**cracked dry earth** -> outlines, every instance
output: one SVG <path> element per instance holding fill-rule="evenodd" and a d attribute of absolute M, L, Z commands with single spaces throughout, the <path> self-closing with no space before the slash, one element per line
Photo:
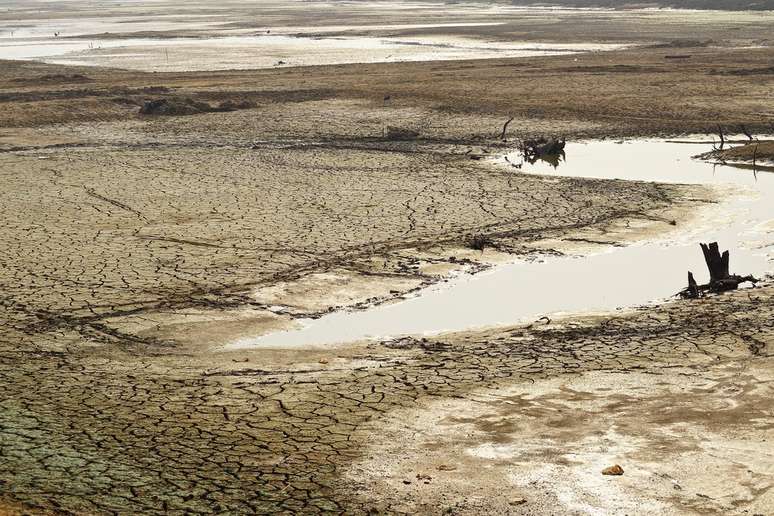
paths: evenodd
<path fill-rule="evenodd" d="M 108 317 L 159 308 L 174 308 L 244 301 L 248 289 L 335 268 L 399 275 L 413 262 L 401 254 L 405 250 L 463 243 L 470 234 L 485 232 L 516 248 L 543 237 L 626 218 L 662 220 L 655 212 L 683 199 L 687 187 L 518 176 L 471 162 L 467 157 L 431 151 L 406 154 L 375 150 L 200 148 L 194 146 L 170 155 L 169 150 L 104 148 L 37 151 L 0 154 L 0 169 L 5 185 L 0 209 L 6 222 L 1 279 L 8 306 L 31 315 L 51 329 L 98 323 Z"/>
<path fill-rule="evenodd" d="M 239 360 L 161 347 L 154 343 L 111 340 L 89 325 L 30 334 L 37 315 L 8 309 L 2 335 L 2 490 L 30 507 L 77 513 L 252 513 L 391 510 L 439 512 L 446 506 L 468 513 L 502 507 L 511 483 L 500 479 L 489 504 L 447 491 L 437 505 L 421 491 L 399 497 L 408 475 L 398 477 L 342 474 L 364 455 L 364 448 L 382 441 L 402 409 L 420 410 L 442 401 L 478 403 L 483 389 L 503 396 L 517 387 L 535 395 L 530 386 L 545 379 L 570 379 L 594 371 L 613 393 L 623 383 L 621 373 L 648 375 L 669 385 L 670 374 L 702 378 L 722 366 L 734 368 L 735 382 L 706 380 L 700 389 L 681 389 L 679 382 L 672 396 L 683 399 L 681 412 L 666 414 L 671 406 L 638 404 L 635 394 L 612 396 L 608 403 L 632 404 L 629 412 L 610 422 L 590 393 L 582 400 L 586 413 L 601 419 L 590 424 L 601 434 L 619 431 L 618 444 L 626 449 L 628 433 L 636 446 L 651 436 L 639 426 L 640 418 L 662 430 L 671 424 L 671 438 L 652 451 L 651 463 L 703 439 L 710 446 L 712 433 L 702 433 L 703 424 L 746 448 L 748 464 L 736 463 L 733 469 L 745 479 L 730 474 L 722 481 L 728 492 L 706 494 L 707 485 L 656 497 L 659 503 L 729 515 L 750 508 L 771 508 L 772 460 L 771 375 L 772 307 L 770 287 L 696 302 L 669 305 L 626 315 L 527 328 L 521 327 L 392 345 L 378 344 L 320 352 L 287 352 L 281 365 L 259 352 L 242 352 Z M 499 427 L 490 414 L 476 424 L 487 425 L 487 439 L 501 445 L 520 435 L 512 427 L 519 411 L 515 409 Z M 543 499 L 544 506 L 518 506 L 525 515 L 542 508 L 549 513 L 563 512 L 561 500 L 551 506 L 551 489 L 541 484 L 520 487 L 528 500 Z M 580 446 L 571 438 L 579 422 L 557 422 L 552 432 L 565 433 L 562 452 Z M 710 397 L 718 388 L 726 402 L 685 408 L 685 396 Z M 684 469 L 679 477 L 666 462 L 658 473 L 671 474 L 677 483 L 688 484 L 698 473 Z M 406 454 L 417 432 L 394 435 Z M 754 495 L 734 497 L 737 481 Z M 446 451 L 442 459 L 469 462 Z M 625 450 L 615 450 L 615 460 L 626 458 Z M 380 462 L 390 462 L 391 455 L 378 455 Z M 563 412 L 555 400 L 554 418 Z M 378 490 L 378 483 L 388 482 L 388 489 Z M 582 466 L 596 469 L 598 460 Z M 480 488 L 492 491 L 491 481 Z M 534 418 L 524 406 L 525 417 Z"/>
<path fill-rule="evenodd" d="M 386 512 L 568 512 L 605 502 L 566 500 L 542 483 L 523 486 L 506 473 L 474 483 L 492 495 L 483 499 L 458 486 L 429 491 L 446 480 L 416 481 L 433 461 L 411 466 L 433 446 L 395 426 L 396 421 L 434 421 L 423 429 L 440 428 L 438 403 L 460 402 L 474 412 L 483 391 L 490 399 L 548 379 L 563 381 L 591 371 L 616 385 L 621 373 L 707 375 L 724 364 L 747 364 L 758 372 L 771 366 L 771 287 L 696 302 L 675 304 L 625 315 L 442 337 L 428 341 L 352 345 L 323 351 L 244 350 L 225 354 L 206 344 L 282 322 L 283 317 L 253 295 L 256 289 L 315 273 L 346 271 L 372 277 L 429 282 L 438 278 L 422 270 L 418 250 L 453 248 L 466 233 L 488 231 L 517 253 L 536 240 L 663 209 L 689 192 L 684 187 L 531 177 L 502 172 L 453 154 L 433 152 L 407 154 L 329 149 L 188 149 L 171 159 L 158 149 L 120 149 L 102 147 L 2 153 L 4 222 L 2 323 L 0 331 L 0 488 L 12 509 L 87 514 L 177 513 Z M 763 392 L 753 411 L 738 410 L 717 425 L 757 451 L 750 467 L 755 489 L 716 494 L 705 489 L 655 494 L 657 506 L 726 513 L 731 509 L 771 507 L 772 460 L 764 442 L 771 437 L 771 378 L 757 372 L 747 382 Z M 437 444 L 436 461 L 449 461 L 472 479 L 493 461 Z M 476 439 L 466 437 L 470 449 L 520 439 L 510 412 Z M 694 415 L 688 423 L 695 430 L 732 406 L 720 405 Z M 375 443 L 392 432 L 403 450 L 380 450 Z M 528 500 L 524 505 L 508 505 L 511 484 Z M 572 422 L 564 421 L 568 435 L 560 446 L 574 447 Z M 730 400 L 747 398 L 747 387 L 728 393 Z M 636 434 L 637 416 L 627 415 L 625 427 Z M 547 432 L 542 450 L 552 449 L 554 436 Z M 556 453 L 534 456 L 549 463 Z"/>
<path fill-rule="evenodd" d="M 496 346 L 487 351 L 438 345 L 440 354 L 382 348 L 339 350 L 320 374 L 320 357 L 311 352 L 214 352 L 211 344 L 290 323 L 286 311 L 309 315 L 331 305 L 302 303 L 278 311 L 255 295 L 262 288 L 326 273 L 384 281 L 376 291 L 383 297 L 403 281 L 407 288 L 439 280 L 434 268 L 473 262 L 451 257 L 471 233 L 486 232 L 512 252 L 528 251 L 531 242 L 591 227 L 603 229 L 620 220 L 648 219 L 663 226 L 662 211 L 682 202 L 689 192 L 685 187 L 518 176 L 469 159 L 462 150 L 416 145 L 413 152 L 397 153 L 388 149 L 284 148 L 279 145 L 215 147 L 195 142 L 182 149 L 159 137 L 155 145 L 122 146 L 105 143 L 0 153 L 3 180 L 2 321 L 0 332 L 0 462 L 0 487 L 7 500 L 33 509 L 69 513 L 255 512 L 361 510 L 340 480 L 342 468 L 356 457 L 364 438 L 362 424 L 431 395 L 457 395 L 469 388 L 510 374 L 500 367 Z M 436 359 L 448 363 L 449 371 L 436 368 Z"/>
<path fill-rule="evenodd" d="M 483 152 L 503 117 L 406 104 L 375 113 L 372 99 L 316 97 L 284 100 L 275 99 L 250 110 L 151 121 L 136 118 L 136 107 L 77 100 L 9 100 L 3 117 L 22 128 L 2 132 L 0 207 L 0 506 L 11 513 L 126 514 L 349 512 L 560 513 L 657 508 L 664 512 L 771 513 L 771 397 L 772 287 L 610 316 L 447 336 L 429 340 L 355 344 L 324 350 L 219 350 L 224 342 L 292 325 L 292 316 L 314 316 L 342 305 L 369 305 L 442 279 L 450 270 L 481 267 L 482 255 L 462 248 L 472 234 L 486 234 L 505 252 L 524 253 L 586 236 L 611 242 L 624 241 L 621 228 L 667 228 L 685 207 L 713 197 L 710 192 L 688 187 L 519 175 L 469 158 Z M 521 126 L 579 134 L 652 133 L 653 126 L 627 114 L 612 123 L 589 114 L 580 121 L 571 115 L 519 120 Z M 617 485 L 623 505 L 601 498 L 584 473 L 604 462 L 619 460 L 627 472 Z M 377 137 L 381 128 L 407 118 L 430 121 L 418 142 L 389 142 Z M 726 492 L 681 467 L 653 468 L 684 448 L 692 450 L 696 466 L 723 476 Z M 764 102 L 756 94 L 721 104 L 729 119 L 740 120 Z M 694 111 L 689 131 L 714 118 L 718 103 L 674 102 Z M 659 488 L 632 494 L 631 480 L 655 478 L 656 473 L 691 489 Z M 665 409 L 661 397 L 681 408 L 672 420 L 645 416 Z M 591 409 L 608 433 L 601 437 L 583 423 Z M 518 470 L 520 452 L 542 464 L 533 471 Z M 25 64 L 13 73 L 40 74 L 50 68 Z M 536 423 L 534 436 L 517 421 L 521 416 Z M 607 382 L 619 398 L 615 407 L 610 393 L 597 389 Z M 691 399 L 705 396 L 707 402 L 688 408 Z M 606 105 L 577 100 L 607 113 Z M 716 456 L 739 467 L 717 466 Z M 396 451 L 384 438 L 406 445 Z M 445 419 L 451 409 L 461 420 Z M 510 505 L 517 494 L 527 502 Z M 528 448 L 515 447 L 528 436 Z"/>

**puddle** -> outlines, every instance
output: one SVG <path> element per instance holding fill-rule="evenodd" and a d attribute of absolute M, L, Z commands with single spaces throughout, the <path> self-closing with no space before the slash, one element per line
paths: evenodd
<path fill-rule="evenodd" d="M 565 160 L 557 169 L 545 163 L 524 164 L 521 172 L 562 176 L 716 185 L 735 193 L 720 204 L 709 207 L 698 223 L 663 238 L 620 247 L 600 247 L 600 251 L 586 256 L 541 257 L 529 260 L 521 259 L 475 275 L 463 274 L 449 281 L 421 291 L 414 297 L 396 303 L 377 306 L 364 311 L 336 312 L 316 320 L 300 320 L 301 329 L 235 341 L 224 349 L 322 347 L 338 343 L 412 335 L 426 335 L 527 322 L 550 314 L 607 311 L 646 304 L 670 297 L 686 285 L 686 271 L 692 270 L 700 283 L 708 277 L 698 242 L 718 241 L 723 249 L 731 249 L 731 271 L 762 276 L 772 271 L 774 256 L 774 173 L 750 171 L 693 160 L 692 156 L 711 149 L 709 144 L 638 141 L 628 142 L 598 141 L 585 143 L 567 143 Z M 519 163 L 518 154 L 508 160 Z M 511 166 L 503 159 L 502 166 Z"/>

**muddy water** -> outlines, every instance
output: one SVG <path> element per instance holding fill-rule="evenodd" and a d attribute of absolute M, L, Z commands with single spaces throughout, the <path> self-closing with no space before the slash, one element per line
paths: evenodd
<path fill-rule="evenodd" d="M 774 173 L 751 171 L 693 160 L 691 156 L 711 149 L 707 144 L 642 141 L 622 142 L 598 141 L 566 145 L 567 160 L 555 168 L 545 163 L 521 166 L 524 173 L 644 181 L 714 185 L 728 194 L 724 202 L 704 208 L 700 220 L 690 228 L 677 229 L 666 237 L 623 247 L 600 247 L 598 252 L 582 256 L 541 256 L 518 260 L 475 275 L 462 274 L 449 282 L 429 288 L 406 300 L 355 312 L 336 312 L 317 320 L 302 320 L 300 329 L 240 340 L 230 344 L 226 349 L 313 347 L 367 339 L 379 339 L 404 335 L 426 335 L 531 321 L 546 315 L 569 313 L 607 311 L 646 304 L 669 297 L 686 285 L 686 270 L 693 270 L 700 282 L 706 280 L 707 273 L 697 242 L 717 241 L 732 251 L 731 271 L 762 276 L 774 270 Z M 521 160 L 513 154 L 508 160 L 515 164 Z M 512 167 L 503 159 L 500 166 Z"/>

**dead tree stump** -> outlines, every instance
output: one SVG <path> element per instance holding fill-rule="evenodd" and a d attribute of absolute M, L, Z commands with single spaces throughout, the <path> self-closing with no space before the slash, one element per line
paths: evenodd
<path fill-rule="evenodd" d="M 727 250 L 721 254 L 719 251 L 719 247 L 717 242 L 707 244 L 702 243 L 700 244 L 704 257 L 705 261 L 710 273 L 710 283 L 726 279 L 729 275 L 729 251 Z"/>
<path fill-rule="evenodd" d="M 688 271 L 688 287 L 679 293 L 681 297 L 689 299 L 695 299 L 700 297 L 708 292 L 713 293 L 718 293 L 737 289 L 740 284 L 746 282 L 755 284 L 759 281 L 751 275 L 743 276 L 729 274 L 729 268 L 730 254 L 728 250 L 724 251 L 721 255 L 717 241 L 709 244 L 700 244 L 708 270 L 710 274 L 710 279 L 709 283 L 702 285 L 698 285 L 694 278 L 692 272 Z"/>

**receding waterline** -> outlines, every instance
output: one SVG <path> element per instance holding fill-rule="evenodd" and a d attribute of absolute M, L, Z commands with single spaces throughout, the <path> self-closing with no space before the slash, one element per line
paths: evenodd
<path fill-rule="evenodd" d="M 225 349 L 316 347 L 370 339 L 383 339 L 407 335 L 428 335 L 524 322 L 550 314 L 606 311 L 645 304 L 668 297 L 684 286 L 687 269 L 703 275 L 705 267 L 696 243 L 700 241 L 717 241 L 732 251 L 732 267 L 734 271 L 762 275 L 771 272 L 774 255 L 774 174 L 748 171 L 692 160 L 691 156 L 703 151 L 700 145 L 650 141 L 615 142 L 597 141 L 567 145 L 567 161 L 556 170 L 548 164 L 523 164 L 521 172 L 579 177 L 735 186 L 736 194 L 710 209 L 698 224 L 672 233 L 668 238 L 651 240 L 622 247 L 602 247 L 597 253 L 581 256 L 547 256 L 516 260 L 475 275 L 464 274 L 446 283 L 431 287 L 404 301 L 376 306 L 362 311 L 339 311 L 315 320 L 300 320 L 300 329 L 239 340 L 228 345 Z M 519 159 L 512 156 L 502 165 L 509 167 Z"/>
<path fill-rule="evenodd" d="M 493 42 L 466 37 L 438 36 L 334 36 L 272 33 L 224 35 L 201 38 L 195 37 L 91 39 L 81 38 L 0 38 L 0 51 L 5 59 L 34 59 L 49 63 L 88 66 L 106 66 L 149 71 L 178 71 L 273 68 L 280 65 L 284 67 L 413 61 L 434 61 L 526 57 L 544 55 L 559 55 L 620 49 L 632 45 L 616 44 L 574 43 Z"/>

